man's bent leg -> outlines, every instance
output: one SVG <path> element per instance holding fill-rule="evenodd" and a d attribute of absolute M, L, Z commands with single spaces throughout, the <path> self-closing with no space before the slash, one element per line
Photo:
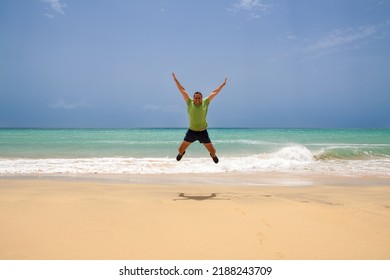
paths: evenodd
<path fill-rule="evenodd" d="M 176 158 L 178 162 L 179 161 L 180 161 L 185 152 L 185 151 L 191 143 L 192 142 L 183 141 L 181 145 L 179 146 L 178 151 L 179 153 Z"/>
<path fill-rule="evenodd" d="M 209 151 L 210 155 L 215 163 L 218 163 L 219 161 L 218 157 L 216 155 L 216 151 L 212 143 L 211 142 L 209 143 L 204 143 L 204 145 L 207 149 Z"/>
<path fill-rule="evenodd" d="M 204 145 L 207 149 L 212 157 L 215 157 L 216 151 L 212 143 L 211 142 L 209 143 L 204 143 Z"/>
<path fill-rule="evenodd" d="M 179 154 L 183 155 L 185 151 L 188 147 L 191 143 L 192 144 L 191 142 L 183 141 L 179 147 L 178 150 Z"/>

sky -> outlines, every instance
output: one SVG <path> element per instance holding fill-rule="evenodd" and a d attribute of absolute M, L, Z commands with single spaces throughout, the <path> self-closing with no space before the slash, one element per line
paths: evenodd
<path fill-rule="evenodd" d="M 189 93 L 201 91 L 206 97 L 228 77 L 227 85 L 210 104 L 208 116 L 209 127 L 294 127 L 337 128 L 390 128 L 390 0 L 228 0 L 224 1 L 196 0 L 115 0 L 111 1 L 49 0 L 1 0 L 0 5 L 0 127 L 17 127 L 78 128 L 188 127 L 188 123 L 185 103 L 172 78 L 173 71 Z"/>

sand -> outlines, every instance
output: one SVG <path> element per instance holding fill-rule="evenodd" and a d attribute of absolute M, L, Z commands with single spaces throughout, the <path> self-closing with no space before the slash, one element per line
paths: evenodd
<path fill-rule="evenodd" d="M 105 180 L 66 180 L 58 178 L 1 178 L 0 183 L 0 260 L 80 259 L 103 260 L 149 260 L 204 260 L 249 259 L 286 260 L 335 260 L 354 259 L 369 260 L 390 259 L 390 184 L 335 185 L 335 179 L 329 184 L 291 186 L 287 184 L 252 186 L 248 184 L 240 184 L 238 180 L 230 184 L 203 182 L 170 184 L 163 180 L 137 183 L 133 183 Z"/>

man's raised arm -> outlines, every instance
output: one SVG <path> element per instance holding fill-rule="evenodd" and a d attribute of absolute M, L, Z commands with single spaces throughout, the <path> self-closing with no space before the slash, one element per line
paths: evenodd
<path fill-rule="evenodd" d="M 182 85 L 180 83 L 173 72 L 172 71 L 172 75 L 177 86 L 183 97 L 186 102 L 188 101 L 189 97 L 186 91 Z"/>
<path fill-rule="evenodd" d="M 227 78 L 225 78 L 224 82 L 216 89 L 211 93 L 209 97 L 208 96 L 210 103 L 213 98 L 214 100 L 214 97 L 218 95 L 218 94 L 226 84 L 227 80 Z"/>

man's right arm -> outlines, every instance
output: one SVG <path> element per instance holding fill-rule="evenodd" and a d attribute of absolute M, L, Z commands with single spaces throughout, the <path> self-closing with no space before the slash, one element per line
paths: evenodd
<path fill-rule="evenodd" d="M 182 85 L 180 83 L 173 72 L 172 71 L 172 75 L 177 86 L 183 97 L 186 102 L 190 99 L 186 91 Z"/>

